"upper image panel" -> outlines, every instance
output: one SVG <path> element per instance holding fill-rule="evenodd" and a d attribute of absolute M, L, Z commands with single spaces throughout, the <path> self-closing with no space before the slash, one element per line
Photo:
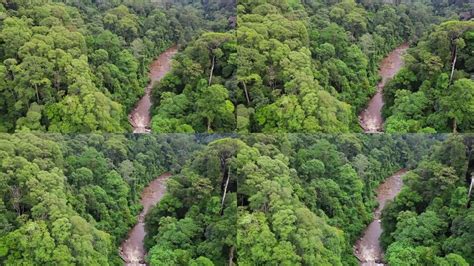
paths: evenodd
<path fill-rule="evenodd" d="M 182 0 L 100 1 L 4 0 L 0 7 L 0 132 L 43 131 L 66 133 L 113 132 L 157 133 L 266 132 L 334 133 L 345 132 L 474 132 L 474 4 L 469 0 L 450 2 L 416 0 L 412 1 L 294 0 Z"/>
<path fill-rule="evenodd" d="M 398 132 L 473 132 L 474 125 L 474 2 L 467 0 L 442 2 L 438 1 L 308 0 L 240 0 L 238 4 L 238 81 L 243 95 L 237 100 L 238 131 L 279 132 Z"/>
<path fill-rule="evenodd" d="M 148 0 L 132 1 L 128 0 L 100 1 L 5 0 L 0 3 L 0 132 L 26 131 L 30 130 L 69 133 L 110 132 L 186 132 L 231 131 L 235 128 L 234 108 L 229 96 L 230 81 L 235 79 L 235 46 L 236 4 L 235 0 L 192 1 L 188 0 Z"/>

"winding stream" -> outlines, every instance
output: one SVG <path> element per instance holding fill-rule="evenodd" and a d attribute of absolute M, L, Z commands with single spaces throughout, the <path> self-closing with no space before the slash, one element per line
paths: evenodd
<path fill-rule="evenodd" d="M 381 223 L 381 213 L 388 201 L 393 200 L 400 191 L 403 184 L 402 178 L 408 170 L 402 169 L 397 172 L 385 180 L 377 189 L 377 202 L 380 204 L 374 212 L 374 219 L 365 230 L 363 236 L 359 239 L 357 241 L 354 247 L 354 254 L 360 262 L 360 265 L 366 266 L 385 265 L 383 262 L 383 250 L 380 244 L 379 238 L 380 238 L 382 232 Z"/>
<path fill-rule="evenodd" d="M 354 247 L 354 254 L 360 262 L 360 265 L 366 266 L 385 265 L 383 262 L 383 251 L 379 239 L 382 233 L 381 222 L 381 213 L 388 200 L 393 200 L 400 191 L 403 185 L 402 176 L 406 173 L 406 169 L 402 169 L 385 180 L 377 189 L 377 200 L 379 204 L 378 208 L 374 212 L 374 219 L 367 227 L 362 237 L 358 239 Z M 379 73 L 381 80 L 377 86 L 377 92 L 370 101 L 366 109 L 361 112 L 359 116 L 359 122 L 365 133 L 374 133 L 383 131 L 383 120 L 381 112 L 384 104 L 383 99 L 383 89 L 387 82 L 396 75 L 403 66 L 403 57 L 409 47 L 408 44 L 402 44 L 385 57 L 381 62 Z"/>
<path fill-rule="evenodd" d="M 361 112 L 359 116 L 359 122 L 364 131 L 368 133 L 374 133 L 383 131 L 383 119 L 381 113 L 383 105 L 383 99 L 382 95 L 384 87 L 389 80 L 394 77 L 403 66 L 403 56 L 408 48 L 408 44 L 402 44 L 385 57 L 381 62 L 380 65 L 379 75 L 381 76 L 381 80 L 377 86 L 377 92 L 370 101 L 366 109 Z"/>
<path fill-rule="evenodd" d="M 143 209 L 139 215 L 137 224 L 130 230 L 127 238 L 122 243 L 119 249 L 119 255 L 124 261 L 126 265 L 146 265 L 145 260 L 146 252 L 143 241 L 146 234 L 144 220 L 146 215 L 151 208 L 159 202 L 166 192 L 166 182 L 171 174 L 164 174 L 151 181 L 141 194 L 141 202 Z M 151 65 L 149 75 L 150 79 L 150 83 L 145 90 L 145 94 L 138 102 L 133 110 L 129 115 L 129 121 L 133 128 L 133 133 L 146 133 L 150 132 L 150 122 L 151 120 L 150 109 L 152 105 L 151 96 L 151 92 L 155 83 L 161 80 L 171 69 L 172 58 L 177 52 L 177 46 L 173 46 L 160 55 Z"/>
<path fill-rule="evenodd" d="M 150 123 L 151 119 L 150 110 L 152 105 L 151 96 L 151 92 L 155 83 L 159 81 L 171 70 L 171 66 L 172 58 L 177 52 L 177 46 L 173 46 L 164 52 L 154 61 L 152 63 L 150 67 L 149 78 L 150 76 L 150 83 L 145 90 L 144 96 L 139 100 L 137 104 L 128 117 L 129 121 L 133 128 L 133 133 L 145 133 L 150 132 Z"/>
<path fill-rule="evenodd" d="M 158 177 L 150 183 L 143 191 L 141 195 L 141 204 L 143 205 L 143 209 L 139 215 L 137 224 L 129 232 L 127 239 L 123 241 L 120 247 L 119 254 L 127 266 L 146 265 L 145 262 L 146 251 L 144 247 L 144 238 L 146 234 L 144 221 L 145 217 L 149 210 L 159 202 L 166 192 L 166 182 L 171 175 L 172 174 L 167 173 Z"/>

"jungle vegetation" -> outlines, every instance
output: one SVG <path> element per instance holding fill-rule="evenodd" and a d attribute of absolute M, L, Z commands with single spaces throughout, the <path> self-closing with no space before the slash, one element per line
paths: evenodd
<path fill-rule="evenodd" d="M 187 1 L 166 1 L 158 3 L 151 1 L 86 1 L 66 0 L 62 1 L 40 0 L 31 1 L 15 0 L 4 0 L 0 4 L 0 131 L 6 132 L 21 131 L 44 131 L 64 133 L 110 132 L 115 133 L 131 131 L 127 119 L 127 114 L 143 94 L 148 81 L 148 66 L 152 59 L 174 44 L 184 45 L 205 31 L 222 31 L 232 27 L 232 11 L 233 1 L 215 1 L 190 5 Z"/>
<path fill-rule="evenodd" d="M 382 221 L 384 231 L 382 242 L 387 249 L 386 258 L 389 263 L 409 265 L 468 265 L 473 263 L 472 248 L 474 233 L 469 226 L 472 213 L 472 200 L 467 197 L 470 175 L 473 170 L 472 137 L 459 135 L 321 134 L 285 134 L 273 135 L 255 134 L 235 136 L 162 134 L 158 135 L 66 135 L 20 133 L 11 135 L 3 134 L 0 139 L 0 185 L 1 199 L 0 263 L 8 265 L 22 263 L 27 264 L 114 265 L 123 263 L 118 256 L 118 247 L 134 224 L 140 210 L 139 197 L 144 186 L 162 173 L 171 172 L 165 196 L 145 217 L 147 235 L 145 241 L 150 265 L 257 265 L 291 264 L 296 265 L 358 265 L 352 253 L 352 246 L 372 219 L 372 212 L 376 206 L 375 190 L 385 178 L 403 168 L 410 170 L 405 176 L 402 192 L 383 212 Z"/>

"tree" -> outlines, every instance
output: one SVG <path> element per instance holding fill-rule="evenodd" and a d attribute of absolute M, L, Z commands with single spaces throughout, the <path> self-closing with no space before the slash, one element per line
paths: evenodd
<path fill-rule="evenodd" d="M 221 127 L 225 126 L 228 128 L 232 125 L 234 106 L 228 99 L 228 93 L 225 87 L 215 84 L 217 85 L 206 86 L 202 87 L 199 91 L 196 102 L 198 115 L 205 119 L 206 122 L 207 132 L 212 132 L 213 125 L 216 124 Z"/>
<path fill-rule="evenodd" d="M 468 132 L 472 130 L 472 126 L 474 123 L 471 118 L 474 116 L 474 112 L 473 108 L 474 104 L 474 81 L 467 79 L 460 79 L 455 81 L 453 85 L 449 88 L 446 96 L 440 99 L 441 107 L 441 111 L 445 112 L 448 118 L 452 120 L 452 129 L 454 133 L 460 130 L 464 132 Z"/>

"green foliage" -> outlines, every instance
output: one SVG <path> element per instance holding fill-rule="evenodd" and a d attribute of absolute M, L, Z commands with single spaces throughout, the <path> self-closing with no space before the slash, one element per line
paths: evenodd
<path fill-rule="evenodd" d="M 141 190 L 154 178 L 165 171 L 175 172 L 167 184 L 167 194 L 145 217 L 147 260 L 151 265 L 220 265 L 232 262 L 245 265 L 266 264 L 323 265 L 355 265 L 351 247 L 372 219 L 372 210 L 376 207 L 375 190 L 385 178 L 401 168 L 413 168 L 404 178 L 404 186 L 398 197 L 383 210 L 382 223 L 384 230 L 382 241 L 386 249 L 386 259 L 390 264 L 411 265 L 468 265 L 472 263 L 473 213 L 467 194 L 466 173 L 472 171 L 472 164 L 468 163 L 472 140 L 461 136 L 393 135 L 303 135 L 297 134 L 275 135 L 242 135 L 238 138 L 227 138 L 217 135 L 59 135 L 22 133 L 0 136 L 0 222 L 0 263 L 10 265 L 20 262 L 26 264 L 55 264 L 60 263 L 85 265 L 98 264 L 120 264 L 117 248 L 136 221 L 136 216 L 140 210 L 139 199 Z"/>
<path fill-rule="evenodd" d="M 392 4 L 381 1 L 289 1 L 243 1 L 238 3 L 234 0 L 196 1 L 69 1 L 39 1 L 32 3 L 21 0 L 11 0 L 1 4 L 0 49 L 0 128 L 1 132 L 26 131 L 48 131 L 65 133 L 124 132 L 131 130 L 126 116 L 141 96 L 148 81 L 148 66 L 153 58 L 175 43 L 181 52 L 175 57 L 172 70 L 153 90 L 152 131 L 159 133 L 224 132 L 308 132 L 341 133 L 362 131 L 356 118 L 376 90 L 378 64 L 383 56 L 404 41 L 416 46 L 406 58 L 406 66 L 384 89 L 386 132 L 410 132 L 430 133 L 454 131 L 472 132 L 472 98 L 473 44 L 472 21 L 457 21 L 471 15 L 472 4 L 462 0 L 447 6 L 445 1 L 396 1 Z M 455 57 L 454 73 L 450 73 Z"/>
<path fill-rule="evenodd" d="M 241 151 L 237 157 L 238 173 L 238 203 L 237 242 L 239 254 L 239 264 L 250 265 L 265 264 L 324 265 L 357 265 L 356 261 L 351 247 L 372 219 L 372 211 L 375 206 L 375 190 L 382 180 L 401 168 L 411 165 L 427 153 L 435 141 L 431 139 L 417 136 L 375 135 L 340 135 L 336 136 L 307 134 L 267 135 L 254 134 L 242 137 L 250 147 Z M 414 151 L 411 145 L 415 145 L 420 148 Z"/>
<path fill-rule="evenodd" d="M 7 265 L 22 264 L 36 264 L 40 263 L 51 264 L 63 263 L 84 265 L 89 264 L 107 264 L 107 260 L 115 257 L 111 236 L 95 227 L 93 222 L 80 217 L 76 210 L 68 203 L 68 199 L 71 195 L 68 189 L 65 175 L 62 168 L 65 161 L 59 145 L 51 140 L 45 140 L 33 135 L 2 135 L 1 156 L 2 201 L 6 207 L 6 218 L 11 227 L 1 233 L 0 238 L 0 260 Z"/>
<path fill-rule="evenodd" d="M 356 3 L 355 1 L 304 1 L 300 4 L 295 1 L 244 1 L 238 3 L 239 26 L 237 30 L 238 49 L 237 47 L 237 84 L 234 103 L 245 108 L 251 108 L 254 112 L 238 114 L 238 131 L 263 132 L 318 132 L 335 133 L 360 131 L 357 121 L 357 115 L 364 107 L 375 92 L 378 65 L 383 56 L 402 42 L 416 41 L 431 24 L 439 21 L 427 4 L 416 2 L 400 5 L 383 4 L 378 1 Z M 431 127 L 418 125 L 415 121 L 399 116 L 391 121 L 387 127 L 391 131 L 405 131 L 414 130 L 426 132 L 433 131 Z M 422 110 L 412 110 L 420 113 L 430 103 L 422 102 L 418 106 Z"/>
<path fill-rule="evenodd" d="M 405 68 L 388 84 L 384 90 L 385 109 L 384 113 L 387 118 L 385 126 L 388 132 L 450 132 L 471 132 L 473 123 L 473 89 L 474 83 L 472 79 L 473 71 L 471 61 L 474 44 L 474 23 L 470 21 L 448 21 L 437 26 L 419 42 L 415 48 L 409 50 L 406 60 Z"/>
<path fill-rule="evenodd" d="M 30 3 L 20 0 L 13 0 L 2 3 L 2 22 L 0 28 L 0 114 L 0 132 L 11 132 L 18 130 L 48 131 L 66 133 L 112 132 L 119 133 L 130 130 L 126 115 L 142 95 L 147 82 L 148 66 L 152 59 L 172 45 L 173 43 L 183 45 L 190 41 L 204 29 L 224 31 L 230 27 L 227 20 L 232 14 L 231 1 L 223 1 L 218 5 L 214 3 L 206 3 L 191 5 L 187 3 L 154 3 L 150 1 L 103 1 L 99 4 L 92 1 L 34 1 Z M 170 127 L 169 132 L 191 132 L 191 127 L 181 123 Z M 221 51 L 217 49 L 215 54 L 220 55 Z"/>
<path fill-rule="evenodd" d="M 236 129 L 235 108 L 232 89 L 234 86 L 232 80 L 235 79 L 236 42 L 234 34 L 230 31 L 225 33 L 206 32 L 189 44 L 183 52 L 176 56 L 172 71 L 155 87 L 153 93 L 156 104 L 152 124 L 152 131 L 161 133 L 182 132 L 232 132 Z"/>
<path fill-rule="evenodd" d="M 228 262 L 235 262 L 237 257 L 236 234 L 237 205 L 236 201 L 237 181 L 235 160 L 240 151 L 248 147 L 241 140 L 225 138 L 210 142 L 205 149 L 195 155 L 185 166 L 180 173 L 170 178 L 167 187 L 167 196 L 145 217 L 146 227 L 148 233 L 145 242 L 146 246 L 150 248 L 147 261 L 152 265 L 167 265 L 171 264 L 188 265 L 222 265 Z"/>
<path fill-rule="evenodd" d="M 119 244 L 136 221 L 135 217 L 140 209 L 138 204 L 141 189 L 154 178 L 165 171 L 179 170 L 189 154 L 199 147 L 194 141 L 193 137 L 177 135 L 163 136 L 144 135 L 140 137 L 117 135 L 104 136 L 94 135 L 73 135 L 67 136 L 44 134 L 21 133 L 12 135 L 0 134 L 0 219 L 2 223 L 0 230 L 0 264 L 7 265 L 27 264 L 102 265 L 116 265 L 121 263 L 117 250 Z"/>
<path fill-rule="evenodd" d="M 466 148 L 463 138 L 457 135 L 452 135 L 441 144 L 434 147 L 432 152 L 411 172 L 404 179 L 405 186 L 393 203 L 389 204 L 383 212 L 382 218 L 383 233 L 382 242 L 387 248 L 387 260 L 389 264 L 404 265 L 471 265 L 473 261 L 471 244 L 467 244 L 472 240 L 474 235 L 471 229 L 464 227 L 464 222 L 469 220 L 473 212 L 473 208 L 467 197 L 466 177 L 471 169 L 467 168 L 468 159 L 466 155 Z M 464 140 L 469 142 L 469 136 Z M 473 149 L 469 145 L 468 150 Z"/>

